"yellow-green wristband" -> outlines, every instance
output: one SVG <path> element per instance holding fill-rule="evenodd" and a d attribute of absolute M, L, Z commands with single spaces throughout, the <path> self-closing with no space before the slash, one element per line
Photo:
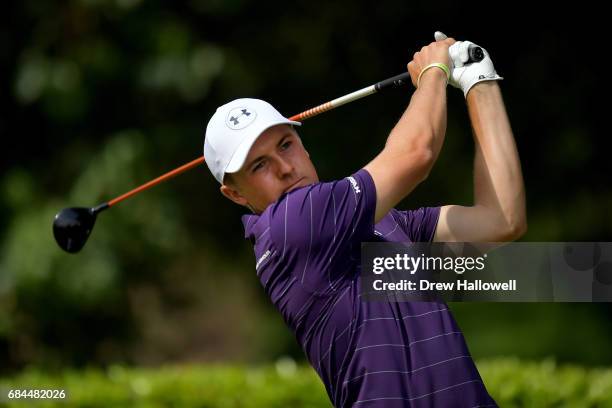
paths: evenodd
<path fill-rule="evenodd" d="M 420 73 L 417 80 L 417 89 L 419 85 L 421 77 L 428 69 L 435 67 L 440 69 L 444 71 L 447 77 L 447 85 L 450 77 L 450 70 L 448 66 L 442 63 L 432 63 L 425 67 Z"/>

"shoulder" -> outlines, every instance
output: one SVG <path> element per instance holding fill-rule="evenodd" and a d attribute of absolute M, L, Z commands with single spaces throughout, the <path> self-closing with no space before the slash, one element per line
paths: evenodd
<path fill-rule="evenodd" d="M 361 195 L 368 194 L 375 194 L 373 180 L 369 174 L 364 168 L 349 176 L 336 180 L 325 182 L 320 182 L 299 188 L 281 196 L 277 201 L 269 206 L 262 214 L 267 216 L 273 222 L 279 219 L 284 219 L 287 217 L 298 217 L 308 215 L 308 211 L 314 208 L 327 206 L 330 202 L 329 200 L 341 199 L 350 196 L 359 199 Z"/>
<path fill-rule="evenodd" d="M 270 227 L 272 237 L 275 241 L 282 240 L 284 245 L 290 241 L 297 243 L 307 240 L 311 241 L 313 236 L 323 239 L 327 236 L 343 230 L 349 224 L 357 222 L 362 218 L 371 218 L 371 225 L 373 226 L 373 213 L 375 209 L 375 191 L 372 179 L 366 170 L 361 169 L 349 176 L 340 179 L 327 182 L 321 182 L 300 188 L 283 195 L 274 203 L 267 208 L 261 216 L 267 219 Z M 371 212 L 372 216 L 366 215 Z"/>

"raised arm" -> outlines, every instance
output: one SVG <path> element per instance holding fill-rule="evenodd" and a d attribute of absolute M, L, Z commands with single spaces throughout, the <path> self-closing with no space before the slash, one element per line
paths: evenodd
<path fill-rule="evenodd" d="M 377 198 L 375 218 L 375 223 L 383 218 L 387 213 L 392 208 L 407 195 L 422 181 L 427 177 L 440 151 L 446 130 L 447 109 L 446 104 L 446 95 L 447 75 L 442 68 L 430 65 L 438 62 L 449 67 L 448 47 L 455 42 L 452 38 L 427 45 L 416 53 L 408 66 L 413 84 L 417 87 L 406 110 L 389 135 L 385 146 L 379 155 L 365 167 L 374 180 Z"/>
<path fill-rule="evenodd" d="M 455 86 L 461 86 L 465 94 L 475 142 L 474 177 L 474 204 L 470 206 L 449 205 L 442 207 L 434 241 L 442 241 L 501 242 L 514 240 L 523 235 L 527 228 L 525 202 L 525 193 L 519 158 L 513 134 L 505 108 L 498 82 L 488 80 L 484 82 L 472 83 L 464 77 L 464 83 L 455 82 Z M 494 76 L 494 71 L 483 74 Z M 480 73 L 476 78 L 482 78 Z M 454 80 L 459 79 L 454 75 Z"/>

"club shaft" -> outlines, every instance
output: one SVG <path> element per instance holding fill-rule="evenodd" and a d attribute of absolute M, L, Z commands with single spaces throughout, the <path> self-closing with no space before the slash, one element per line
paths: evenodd
<path fill-rule="evenodd" d="M 160 176 L 155 179 L 148 182 L 108 202 L 108 206 L 110 207 L 132 196 L 150 188 L 160 183 L 178 175 L 197 166 L 201 165 L 205 161 L 204 157 L 200 157 L 196 159 Z"/>
<path fill-rule="evenodd" d="M 322 104 L 289 118 L 290 120 L 297 121 L 301 121 L 315 116 L 333 109 L 356 100 L 372 94 L 376 92 L 374 85 L 367 87 Z"/>
<path fill-rule="evenodd" d="M 298 121 L 310 118 L 338 107 L 370 95 L 386 88 L 393 87 L 398 87 L 406 84 L 410 77 L 408 72 L 406 72 L 353 92 L 330 101 L 293 116 L 288 119 Z"/>
<path fill-rule="evenodd" d="M 338 107 L 362 98 L 387 88 L 403 86 L 404 84 L 408 83 L 410 78 L 409 73 L 405 73 L 392 77 L 335 99 L 288 118 L 291 120 L 301 121 L 318 115 Z M 200 165 L 205 162 L 205 157 L 200 157 L 152 180 L 132 190 L 105 203 L 101 204 L 105 209 L 171 178 Z"/>

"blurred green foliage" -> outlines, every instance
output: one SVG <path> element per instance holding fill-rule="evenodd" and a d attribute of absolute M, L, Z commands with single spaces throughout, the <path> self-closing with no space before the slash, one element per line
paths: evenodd
<path fill-rule="evenodd" d="M 604 103 L 600 103 L 600 78 L 578 58 L 567 58 L 569 48 L 587 53 L 592 42 L 573 28 L 585 8 L 542 20 L 531 5 L 527 14 L 518 6 L 506 10 L 503 22 L 470 8 L 470 19 L 463 18 L 458 3 L 379 2 L 376 6 L 351 2 L 257 2 L 253 0 L 171 2 L 128 0 L 29 0 L 9 3 L 0 18 L 0 61 L 4 74 L 0 86 L 0 133 L 4 148 L 0 166 L 0 371 L 10 372 L 33 365 L 48 369 L 122 363 L 151 365 L 182 361 L 262 362 L 284 355 L 303 358 L 290 332 L 265 298 L 255 274 L 252 250 L 243 237 L 240 215 L 244 212 L 221 197 L 216 183 L 203 166 L 102 213 L 86 247 L 78 256 L 62 253 L 50 234 L 53 217 L 63 207 L 97 205 L 201 155 L 204 126 L 216 107 L 236 97 L 253 96 L 267 99 L 288 116 L 404 70 L 412 54 L 430 41 L 434 29 L 484 45 L 505 79 L 502 85 L 522 160 L 527 190 L 530 229 L 525 241 L 609 240 L 612 224 L 609 153 L 600 147 Z M 609 305 L 457 304 L 452 306 L 475 356 L 513 355 L 594 364 L 612 364 L 612 330 Z M 306 122 L 300 131 L 323 180 L 341 178 L 362 167 L 381 149 L 390 130 L 410 99 L 410 88 L 371 97 Z M 451 203 L 471 203 L 473 146 L 462 96 L 454 90 L 449 91 L 448 137 L 443 152 L 428 180 L 404 201 L 402 208 Z M 521 21 L 519 29 L 505 21 Z"/>
<path fill-rule="evenodd" d="M 51 375 L 35 370 L 28 370 L 13 378 L 0 380 L 3 401 L 7 401 L 6 395 L 10 389 L 51 389 L 64 390 L 67 395 L 67 400 L 45 401 L 36 401 L 38 407 L 185 407 L 222 407 L 226 408 L 269 407 L 330 407 L 324 387 L 311 367 L 299 366 L 291 359 L 282 358 L 273 365 L 262 366 L 226 365 L 198 366 L 191 365 L 175 366 L 164 366 L 156 369 L 128 368 L 118 365 L 113 365 L 104 370 L 65 371 L 57 375 Z M 578 408 L 599 407 L 612 407 L 612 371 L 608 369 L 591 368 L 569 365 L 558 365 L 552 360 L 537 362 L 523 361 L 513 358 L 479 361 L 478 366 L 488 391 L 501 407 L 567 407 Z M 25 400 L 8 402 L 7 407 L 22 407 Z"/>

